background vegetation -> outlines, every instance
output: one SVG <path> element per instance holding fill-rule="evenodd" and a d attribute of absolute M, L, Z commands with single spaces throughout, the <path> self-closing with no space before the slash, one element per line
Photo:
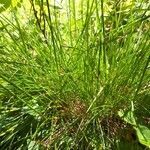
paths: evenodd
<path fill-rule="evenodd" d="M 150 17 L 150 5 L 149 1 L 143 0 L 121 0 L 117 1 L 113 0 L 64 0 L 60 1 L 40 0 L 10 0 L 8 1 L 0 0 L 0 95 L 0 150 L 13 149 L 79 149 L 88 150 L 93 149 L 97 150 L 106 149 L 148 149 L 150 146 L 150 92 L 149 88 L 150 84 L 150 67 L 149 63 L 150 59 L 150 31 L 149 27 Z"/>

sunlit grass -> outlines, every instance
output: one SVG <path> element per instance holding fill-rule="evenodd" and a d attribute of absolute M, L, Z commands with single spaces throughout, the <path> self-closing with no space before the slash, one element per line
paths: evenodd
<path fill-rule="evenodd" d="M 0 19 L 1 26 L 0 33 L 0 103 L 1 109 L 0 122 L 0 149 L 62 149 L 111 149 L 115 142 L 121 139 L 127 141 L 128 131 L 129 126 L 116 115 L 120 109 L 125 111 L 130 109 L 132 101 L 138 114 L 138 110 L 146 112 L 142 117 L 147 117 L 149 114 L 148 107 L 150 104 L 146 100 L 149 95 L 149 63 L 150 59 L 149 42 L 149 16 L 147 15 L 148 7 L 142 9 L 142 5 L 137 6 L 130 3 L 131 5 L 121 1 L 117 4 L 115 1 L 107 2 L 100 0 L 93 0 L 81 1 L 76 4 L 75 1 L 67 1 L 67 7 L 63 8 L 54 7 L 46 0 L 41 7 L 32 2 L 32 17 L 28 18 L 24 23 L 17 10 L 12 10 L 12 18 L 2 15 Z M 127 129 L 125 136 L 121 136 L 120 128 L 123 132 Z M 141 107 L 141 103 L 146 106 Z M 144 99 L 147 103 L 143 104 Z M 36 17 L 36 10 L 38 12 Z"/>

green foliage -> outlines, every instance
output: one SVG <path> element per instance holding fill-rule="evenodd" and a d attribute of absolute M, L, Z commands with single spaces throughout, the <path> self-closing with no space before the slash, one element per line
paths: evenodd
<path fill-rule="evenodd" d="M 136 131 L 137 136 L 140 143 L 148 147 L 150 147 L 150 129 L 147 127 L 143 125 L 141 125 L 138 123 L 134 113 L 134 110 L 133 109 L 126 112 L 123 112 L 121 109 L 118 113 L 121 118 L 123 118 L 124 121 L 132 125 L 133 127 Z"/>
<path fill-rule="evenodd" d="M 134 113 L 133 111 L 123 112 L 123 110 L 120 110 L 118 113 L 120 117 L 124 119 L 124 121 L 125 121 L 130 124 L 134 126 L 136 126 L 136 122 L 135 118 Z"/>
<path fill-rule="evenodd" d="M 7 9 L 11 4 L 11 0 L 0 0 L 0 12 L 1 12 Z"/>
<path fill-rule="evenodd" d="M 128 147 L 132 140 L 122 139 L 119 133 L 127 127 L 126 122 L 137 130 L 137 136 L 142 144 L 149 146 L 148 126 L 144 124 L 144 121 L 139 122 L 139 118 L 148 118 L 149 114 L 148 107 L 149 101 L 148 97 L 149 93 L 149 69 L 150 53 L 149 49 L 150 45 L 149 40 L 149 6 L 145 5 L 145 1 L 134 1 L 114 1 L 92 0 L 69 1 L 62 1 L 58 4 L 48 0 L 39 0 L 37 1 L 23 1 L 20 8 L 13 9 L 9 3 L 8 15 L 0 14 L 0 142 L 0 149 L 69 149 L 112 149 L 116 140 L 120 141 Z M 136 144 L 131 144 L 135 147 L 140 147 Z M 116 115 L 119 110 L 120 118 Z M 118 120 L 123 117 L 124 122 Z M 17 3 L 13 3 L 13 7 L 17 5 Z M 141 112 L 140 116 L 137 112 Z M 132 101 L 132 108 L 130 108 Z"/>
<path fill-rule="evenodd" d="M 145 145 L 150 148 L 150 129 L 145 126 L 141 125 L 137 125 L 139 126 L 135 127 L 139 141 L 141 144 Z"/>
<path fill-rule="evenodd" d="M 19 4 L 17 3 L 19 3 L 23 0 L 0 0 L 0 13 L 4 11 L 10 7 L 10 6 L 15 7 Z"/>

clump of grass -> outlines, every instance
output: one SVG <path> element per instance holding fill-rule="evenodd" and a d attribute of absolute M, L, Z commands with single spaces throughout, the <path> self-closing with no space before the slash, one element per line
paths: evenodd
<path fill-rule="evenodd" d="M 149 85 L 149 46 L 148 7 L 142 9 L 144 2 L 136 6 L 136 1 L 132 2 L 128 5 L 122 1 L 118 3 L 113 1 L 109 3 L 102 0 L 90 1 L 92 0 L 82 1 L 77 4 L 73 1 L 67 1 L 67 7 L 62 10 L 57 7 L 52 8 L 48 0 L 43 3 L 40 0 L 40 6 L 31 1 L 33 15 L 28 21 L 26 26 L 22 24 L 16 9 L 12 11 L 13 21 L 2 15 L 0 20 L 2 28 L 1 32 L 0 63 L 0 97 L 1 101 L 0 132 L 0 149 L 47 149 L 110 149 L 115 138 L 119 138 L 116 133 L 127 126 L 124 122 L 118 120 L 117 112 L 121 109 L 128 110 L 132 101 L 137 109 L 142 109 L 140 105 L 144 98 L 149 95 L 148 87 Z M 115 126 L 109 127 L 113 121 Z M 61 20 L 62 16 L 66 21 Z M 35 13 L 39 10 L 39 14 Z M 105 9 L 107 5 L 108 10 Z"/>

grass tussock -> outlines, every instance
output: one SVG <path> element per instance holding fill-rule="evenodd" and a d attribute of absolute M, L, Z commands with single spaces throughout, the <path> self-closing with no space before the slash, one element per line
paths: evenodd
<path fill-rule="evenodd" d="M 37 3 L 32 0 L 29 3 L 31 9 L 22 4 L 20 7 L 12 8 L 8 16 L 0 14 L 0 142 L 0 149 L 4 150 L 19 149 L 88 149 L 122 149 L 122 144 L 126 148 L 141 149 L 145 148 L 138 143 L 138 139 L 133 126 L 129 123 L 124 121 L 118 114 L 121 109 L 125 112 L 131 111 L 134 106 L 134 116 L 138 122 L 149 127 L 149 105 L 149 93 L 150 73 L 149 69 L 150 53 L 149 49 L 150 45 L 149 12 L 149 3 L 144 1 L 138 1 L 134 0 L 129 2 L 123 1 L 118 1 L 89 0 L 76 2 L 67 0 L 62 2 L 58 6 L 56 2 L 51 3 L 47 0 L 39 0 Z M 20 12 L 28 15 L 22 17 Z"/>

